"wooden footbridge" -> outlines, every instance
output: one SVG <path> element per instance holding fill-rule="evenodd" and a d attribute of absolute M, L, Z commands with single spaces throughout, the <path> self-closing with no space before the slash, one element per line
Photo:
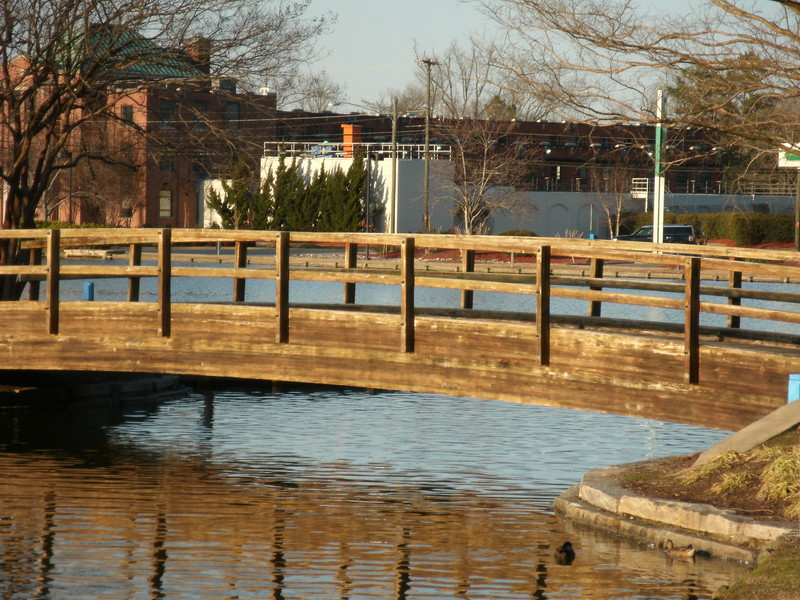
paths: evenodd
<path fill-rule="evenodd" d="M 593 240 L 475 236 L 342 234 L 200 230 L 2 230 L 0 236 L 29 248 L 30 264 L 0 267 L 0 276 L 18 277 L 28 285 L 23 300 L 0 302 L 0 369 L 166 373 L 312 383 L 442 393 L 631 415 L 732 430 L 739 429 L 785 403 L 790 373 L 800 373 L 800 294 L 784 284 L 779 292 L 754 289 L 749 281 L 800 283 L 800 261 L 795 253 L 702 246 L 662 245 Z M 114 299 L 61 299 L 61 287 L 71 280 L 101 281 L 111 278 L 127 280 L 127 292 Z M 194 301 L 192 296 L 178 298 L 172 286 L 181 278 L 227 278 L 231 296 L 224 301 Z M 365 284 L 397 287 L 399 300 L 388 305 L 356 305 L 356 287 Z M 299 296 L 290 281 L 341 283 L 341 303 L 317 303 L 313 292 Z M 460 291 L 460 306 L 422 307 L 414 303 L 422 286 Z M 610 303 L 655 309 L 676 318 L 652 320 L 605 317 L 602 310 Z M 473 308 L 474 293 L 518 295 L 520 310 L 506 311 Z M 75 261 L 63 258 L 67 249 L 117 251 L 120 261 Z M 248 282 L 274 280 L 274 299 L 247 297 Z M 566 299 L 585 305 L 585 314 L 572 316 L 558 312 Z M 158 292 L 143 300 L 141 282 L 155 279 Z M 315 258 L 297 254 L 297 248 L 327 248 Z M 233 250 L 219 255 L 210 249 L 221 246 Z M 763 323 L 773 323 L 772 332 L 762 330 Z"/>

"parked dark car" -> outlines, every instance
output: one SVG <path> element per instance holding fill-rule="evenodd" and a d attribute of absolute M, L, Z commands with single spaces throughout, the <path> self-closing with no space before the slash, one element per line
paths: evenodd
<path fill-rule="evenodd" d="M 672 243 L 695 244 L 701 243 L 695 233 L 694 227 L 690 225 L 664 225 L 664 243 Z M 629 235 L 621 235 L 611 239 L 621 241 L 632 241 L 653 242 L 653 226 L 643 226 L 638 229 Z"/>

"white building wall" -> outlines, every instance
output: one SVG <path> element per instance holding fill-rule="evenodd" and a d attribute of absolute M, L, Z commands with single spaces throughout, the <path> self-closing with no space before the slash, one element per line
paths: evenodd
<path fill-rule="evenodd" d="M 610 237 L 606 205 L 612 213 L 616 211 L 613 200 L 606 195 L 586 192 L 538 192 L 517 192 L 514 210 L 497 210 L 489 222 L 489 234 L 499 234 L 512 230 L 527 230 L 544 237 L 563 237 L 575 235 L 586 238 L 593 236 L 605 239 Z M 388 157 L 382 160 L 371 160 L 370 165 L 372 221 L 375 232 L 416 233 L 423 231 L 423 189 L 424 161 L 419 159 L 397 159 L 397 207 L 391 205 L 392 162 Z M 795 199 L 790 196 L 743 196 L 700 194 L 668 194 L 665 200 L 666 210 L 678 213 L 700 213 L 738 210 L 749 212 L 758 204 L 773 213 L 793 213 Z M 452 182 L 453 164 L 444 160 L 432 160 L 430 172 L 429 208 L 431 217 L 431 226 L 434 231 L 449 231 L 458 226 L 453 210 L 456 203 Z M 324 157 L 306 158 L 297 158 L 307 178 L 324 164 L 326 169 L 349 168 L 353 158 Z M 220 181 L 206 180 L 198 185 L 198 202 L 202 202 L 203 227 L 219 224 L 219 216 L 207 208 L 205 201 L 212 189 L 222 190 Z M 641 211 L 652 207 L 652 200 L 633 198 L 627 193 L 622 200 L 624 211 Z M 261 166 L 262 178 L 279 163 L 277 157 L 264 157 Z"/>

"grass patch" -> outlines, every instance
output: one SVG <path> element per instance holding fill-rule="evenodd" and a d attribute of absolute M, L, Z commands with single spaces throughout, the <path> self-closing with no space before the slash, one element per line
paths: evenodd
<path fill-rule="evenodd" d="M 742 455 L 736 451 L 729 450 L 701 466 L 700 468 L 692 470 L 683 477 L 684 483 L 691 484 L 710 477 L 722 470 L 726 470 L 731 468 L 742 460 Z"/>
<path fill-rule="evenodd" d="M 745 488 L 752 479 L 752 474 L 745 472 L 735 472 L 731 473 L 724 473 L 719 480 L 710 487 L 710 489 L 713 493 L 722 494 L 733 492 Z"/>

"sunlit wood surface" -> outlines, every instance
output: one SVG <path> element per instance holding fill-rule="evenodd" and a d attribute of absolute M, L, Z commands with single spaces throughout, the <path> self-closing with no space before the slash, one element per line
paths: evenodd
<path fill-rule="evenodd" d="M 21 301 L 0 303 L 0 364 L 3 369 L 114 371 L 181 374 L 315 383 L 440 393 L 623 414 L 737 431 L 785 402 L 789 375 L 800 372 L 799 294 L 749 291 L 744 283 L 752 279 L 793 283 L 800 281 L 800 270 L 795 253 L 692 246 L 625 243 L 592 240 L 434 235 L 422 236 L 173 230 L 68 230 L 60 232 L 0 232 L 3 237 L 31 246 L 32 264 L 0 267 L 0 273 L 28 280 L 29 294 Z M 59 280 L 121 277 L 129 280 L 128 298 L 117 301 L 62 301 L 58 293 Z M 170 287 L 175 278 L 212 276 L 231 280 L 231 302 L 194 304 L 174 298 Z M 217 242 L 235 245 L 235 254 L 228 267 L 173 266 L 175 247 Z M 611 302 L 679 311 L 682 323 L 655 323 L 602 317 L 602 305 Z M 314 298 L 289 297 L 289 280 L 334 281 L 343 285 L 342 304 L 314 304 Z M 477 290 L 521 294 L 531 310 L 513 313 L 471 309 L 471 293 Z M 72 264 L 61 255 L 69 247 L 125 248 L 129 265 Z M 399 287 L 401 300 L 394 307 L 354 305 L 354 287 L 365 282 Z M 463 308 L 420 308 L 415 305 L 415 289 L 424 286 L 461 290 Z M 292 260 L 290 246 L 313 243 L 341 250 L 341 258 Z M 246 282 L 253 279 L 275 280 L 275 301 L 265 304 L 247 300 Z M 559 297 L 586 301 L 586 317 L 567 317 L 556 312 Z M 158 278 L 158 300 L 139 301 L 138 281 L 143 278 Z M 776 333 L 749 331 L 741 326 L 743 316 L 781 324 Z M 248 248 L 256 244 L 274 248 L 274 253 L 260 262 L 247 260 Z M 698 325 L 701 313 L 725 315 L 727 326 L 711 328 Z M 462 259 L 430 262 L 420 252 L 455 250 Z M 477 266 L 473 258 L 485 251 L 506 256 L 505 263 Z M 378 251 L 399 253 L 396 260 L 375 260 Z M 753 307 L 748 300 L 771 300 L 770 308 Z M 142 265 L 142 248 L 157 264 Z M 362 258 L 368 242 L 374 259 Z M 710 303 L 709 294 L 723 300 Z"/>

